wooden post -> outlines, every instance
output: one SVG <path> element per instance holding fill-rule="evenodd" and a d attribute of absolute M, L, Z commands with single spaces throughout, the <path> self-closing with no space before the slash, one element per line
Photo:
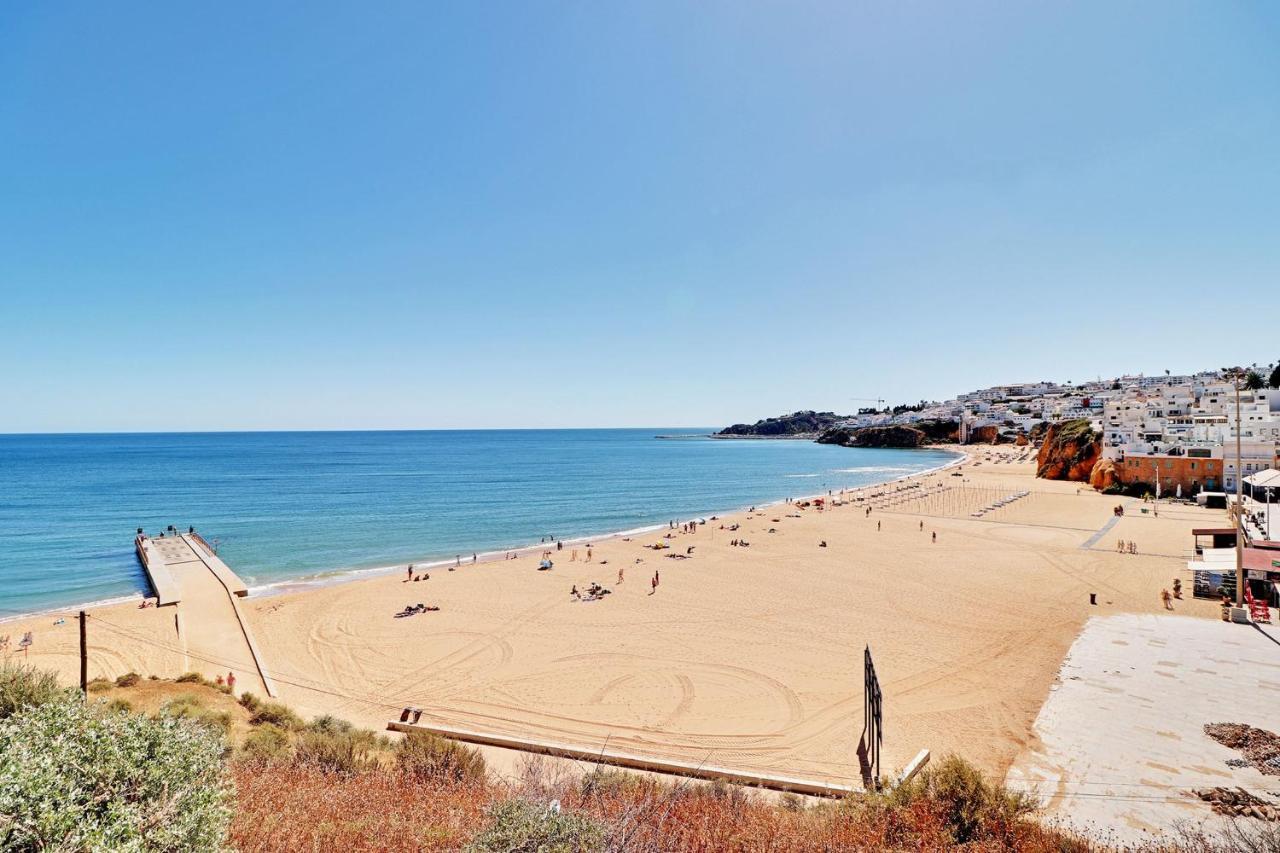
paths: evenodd
<path fill-rule="evenodd" d="M 83 695 L 87 698 L 88 670 L 86 621 L 88 615 L 82 609 L 79 613 L 80 664 L 80 687 Z"/>

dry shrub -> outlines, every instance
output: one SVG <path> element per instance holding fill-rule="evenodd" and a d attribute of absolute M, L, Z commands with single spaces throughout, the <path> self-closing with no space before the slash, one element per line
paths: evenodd
<path fill-rule="evenodd" d="M 271 702 L 260 702 L 252 709 L 252 715 L 249 722 L 253 725 L 271 724 L 287 730 L 296 730 L 303 728 L 303 723 L 300 717 L 287 706 L 281 703 Z"/>
<path fill-rule="evenodd" d="M 513 851 L 538 851 L 548 853 L 586 853 L 603 849 L 607 831 L 604 825 L 584 814 L 567 811 L 561 808 L 558 803 L 546 804 L 515 799 L 498 802 L 487 811 L 488 823 L 466 849 L 475 853 L 509 853 Z"/>
<path fill-rule="evenodd" d="M 266 724 L 252 730 L 244 739 L 240 748 L 240 757 L 250 763 L 267 764 L 289 763 L 293 762 L 293 749 L 288 732 L 276 725 Z"/>
<path fill-rule="evenodd" d="M 118 677 L 115 681 L 116 686 L 124 688 L 133 687 L 141 681 L 141 676 L 135 672 L 130 672 Z"/>
<path fill-rule="evenodd" d="M 914 802 L 925 801 L 937 809 L 956 843 L 963 844 L 976 840 L 1002 839 L 1037 808 L 1035 800 L 1025 793 L 1012 791 L 999 784 L 991 784 L 977 768 L 957 756 L 947 756 L 935 765 L 926 768 L 915 780 L 892 791 L 888 796 L 890 803 L 897 808 L 910 807 Z"/>
<path fill-rule="evenodd" d="M 1077 853 L 1091 849 L 1087 843 L 1028 818 L 1031 801 L 988 781 L 959 759 L 944 759 L 910 786 L 886 794 L 857 796 L 834 802 L 791 797 L 777 798 L 723 783 L 667 782 L 652 776 L 599 767 L 584 775 L 565 773 L 565 764 L 527 760 L 518 779 L 508 783 L 488 781 L 480 755 L 462 744 L 427 735 L 408 736 L 395 747 L 396 769 L 351 769 L 344 757 L 335 764 L 292 755 L 294 743 L 305 756 L 308 738 L 342 739 L 360 734 L 341 721 L 320 718 L 297 735 L 268 724 L 252 731 L 235 768 L 240 799 L 232 836 L 240 850 L 520 850 L 698 851 L 899 851 L 963 849 L 974 852 Z"/>
<path fill-rule="evenodd" d="M 398 769 L 407 776 L 423 779 L 437 778 L 462 782 L 483 780 L 486 772 L 484 759 L 478 751 L 463 744 L 428 733 L 413 732 L 400 741 L 396 749 L 396 764 Z"/>
<path fill-rule="evenodd" d="M 352 773 L 377 769 L 381 764 L 381 757 L 386 748 L 385 742 L 371 731 L 352 728 L 349 724 L 344 728 L 336 730 L 331 728 L 310 728 L 297 736 L 294 746 L 294 760 L 298 763 L 328 772 L 339 773 Z"/>
<path fill-rule="evenodd" d="M 496 791 L 483 783 L 415 779 L 393 771 L 373 771 L 340 776 L 302 765 L 238 763 L 233 768 L 239 802 L 231 828 L 231 840 L 235 848 L 246 853 L 263 851 L 338 850 L 348 853 L 371 851 L 458 851 L 486 822 L 485 813 Z"/>
<path fill-rule="evenodd" d="M 75 693 L 60 685 L 54 673 L 10 661 L 5 659 L 0 665 L 0 720 L 5 719 L 26 708 L 64 700 Z"/>

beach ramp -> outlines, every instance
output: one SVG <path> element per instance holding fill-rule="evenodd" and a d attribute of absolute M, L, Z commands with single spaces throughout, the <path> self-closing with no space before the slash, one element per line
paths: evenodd
<path fill-rule="evenodd" d="M 176 556 L 180 559 L 182 555 L 174 553 L 174 549 L 161 546 L 171 544 L 174 540 L 154 540 L 139 534 L 135 541 L 135 548 L 156 598 L 159 606 L 175 605 L 181 600 L 181 589 L 169 567 L 168 558 Z"/>
<path fill-rule="evenodd" d="M 275 697 L 277 692 L 249 626 L 240 610 L 238 600 L 247 595 L 247 586 L 213 551 L 198 534 L 172 534 L 153 537 L 138 536 L 139 555 L 156 591 L 159 604 L 175 604 L 179 609 L 182 651 L 192 668 L 211 678 L 233 674 L 239 689 Z"/>

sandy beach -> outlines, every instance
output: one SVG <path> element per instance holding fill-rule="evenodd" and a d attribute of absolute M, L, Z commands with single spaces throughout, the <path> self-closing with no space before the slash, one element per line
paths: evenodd
<path fill-rule="evenodd" d="M 865 490 L 866 500 L 820 510 L 783 504 L 717 518 L 687 534 L 678 529 L 595 542 L 564 546 L 550 571 L 538 571 L 537 553 L 431 570 L 429 580 L 407 583 L 403 573 L 241 601 L 240 605 L 283 699 L 307 714 L 331 713 L 380 730 L 405 704 L 425 708 L 424 719 L 467 728 L 697 761 L 845 783 L 858 780 L 856 748 L 863 721 L 863 648 L 870 646 L 884 690 L 885 769 L 902 766 L 920 749 L 961 753 L 988 771 L 1002 775 L 1025 745 L 1066 654 L 1090 615 L 1164 612 L 1159 593 L 1180 576 L 1188 598 L 1175 603 L 1178 614 L 1217 619 L 1215 603 L 1190 600 L 1191 527 L 1221 522 L 1222 512 L 1162 504 L 1158 518 L 1140 512 L 1141 501 L 1099 495 L 1074 483 L 1036 480 L 1032 462 L 1002 462 L 1025 449 L 982 446 L 959 468 Z M 132 602 L 91 611 L 90 676 L 114 676 L 129 671 L 168 677 L 192 668 L 212 676 L 235 668 L 241 688 L 257 683 L 228 622 L 206 620 L 209 605 L 197 599 L 173 607 L 140 609 Z M 36 632 L 28 662 L 57 669 L 69 683 L 78 676 L 76 625 L 71 611 L 3 623 L 0 635 Z M 981 517 L 970 515 L 980 507 L 1025 489 L 1031 494 Z M 596 582 L 612 591 L 597 601 L 579 601 L 569 593 Z M 418 601 L 441 609 L 405 618 L 393 614 Z M 1139 554 L 1117 554 L 1117 539 L 1136 541 Z M 1112 509 L 1119 502 L 1128 510 L 1117 524 Z"/>

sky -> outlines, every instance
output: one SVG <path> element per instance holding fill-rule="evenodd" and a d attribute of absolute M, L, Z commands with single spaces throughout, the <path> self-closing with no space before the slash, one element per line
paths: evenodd
<path fill-rule="evenodd" d="M 802 409 L 853 411 L 873 400 L 941 399 L 987 384 L 1199 369 L 1280 358 L 1274 317 L 1280 288 L 1280 5 L 1251 3 L 600 2 L 306 3 L 7 3 L 0 10 L 0 432 L 660 426 L 715 426 Z"/>

